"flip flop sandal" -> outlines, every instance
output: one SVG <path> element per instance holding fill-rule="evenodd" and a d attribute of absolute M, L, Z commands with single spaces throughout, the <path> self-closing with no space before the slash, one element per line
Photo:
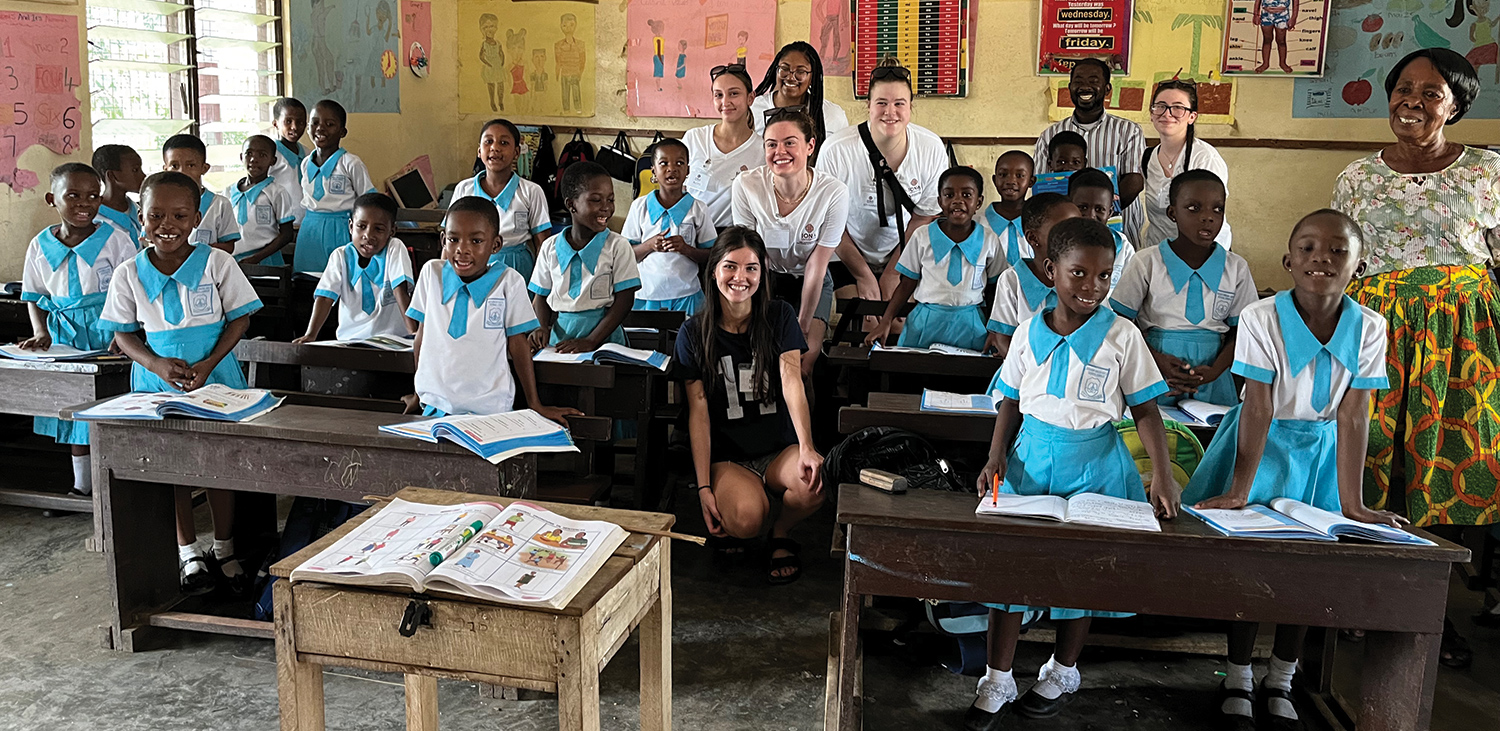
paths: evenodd
<path fill-rule="evenodd" d="M 776 557 L 772 556 L 769 561 L 767 578 L 771 585 L 784 585 L 792 583 L 800 577 L 801 571 L 800 553 L 801 547 L 799 543 L 788 538 L 772 538 L 767 543 L 768 556 L 778 550 L 783 550 L 789 552 L 790 556 Z M 793 573 L 786 575 L 778 575 L 778 572 L 786 568 L 794 569 Z"/>
<path fill-rule="evenodd" d="M 1466 669 L 1471 665 L 1473 658 L 1472 650 L 1467 640 L 1459 634 L 1450 620 L 1445 619 L 1444 629 L 1440 647 L 1440 663 L 1445 666 L 1456 669 Z"/>

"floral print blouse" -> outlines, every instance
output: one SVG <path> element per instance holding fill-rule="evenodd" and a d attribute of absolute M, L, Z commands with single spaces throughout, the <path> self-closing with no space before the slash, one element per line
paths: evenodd
<path fill-rule="evenodd" d="M 1489 266 L 1493 248 L 1500 250 L 1500 184 L 1500 154 L 1468 146 L 1455 161 L 1442 171 L 1425 174 L 1398 173 L 1386 165 L 1380 152 L 1352 162 L 1338 175 L 1332 205 L 1358 222 L 1364 239 L 1364 256 L 1368 264 L 1366 276 L 1397 270 L 1434 266 Z"/>

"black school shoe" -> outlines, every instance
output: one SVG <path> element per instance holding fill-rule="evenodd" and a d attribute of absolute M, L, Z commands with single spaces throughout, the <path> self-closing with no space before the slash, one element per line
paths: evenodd
<path fill-rule="evenodd" d="M 56 518 L 79 514 L 79 511 L 75 511 L 63 509 L 48 508 L 43 510 L 41 514 L 43 518 Z M 82 492 L 75 488 L 71 488 L 67 494 L 68 497 L 91 499 L 91 494 Z"/>
<path fill-rule="evenodd" d="M 249 595 L 253 586 L 255 577 L 244 569 L 245 563 L 240 560 L 241 572 L 237 577 L 230 577 L 223 573 L 222 564 L 238 559 L 234 555 L 223 559 L 214 558 L 211 564 L 212 574 L 214 578 L 214 583 L 220 591 L 235 599 L 243 598 Z"/>
<path fill-rule="evenodd" d="M 1258 708 L 1256 704 L 1256 694 L 1252 691 L 1248 691 L 1237 689 L 1229 689 L 1226 684 L 1221 682 L 1218 696 L 1220 712 L 1222 719 L 1220 726 L 1224 731 L 1259 731 L 1253 716 L 1246 716 L 1235 714 L 1227 714 L 1222 711 L 1224 701 L 1231 698 L 1235 698 L 1248 701 L 1253 711 Z"/>
<path fill-rule="evenodd" d="M 1047 699 L 1038 693 L 1032 688 L 1022 695 L 1016 705 L 1017 714 L 1032 719 L 1042 719 L 1056 717 L 1062 708 L 1073 699 L 1074 693 L 1064 692 L 1055 699 Z"/>
<path fill-rule="evenodd" d="M 180 580 L 180 589 L 183 594 L 189 596 L 198 596 L 208 593 L 213 590 L 215 581 L 213 573 L 209 568 L 207 560 L 204 556 L 194 556 L 180 562 L 179 572 Z M 205 568 L 190 574 L 183 573 L 187 565 L 197 562 Z"/>
<path fill-rule="evenodd" d="M 1004 716 L 1008 713 L 1011 703 L 1007 703 L 995 712 L 984 711 L 976 705 L 971 705 L 964 714 L 964 731 L 998 731 L 1002 728 Z"/>
<path fill-rule="evenodd" d="M 1269 701 L 1274 698 L 1282 699 L 1295 707 L 1292 695 L 1289 691 L 1269 687 L 1262 683 L 1259 688 L 1261 703 L 1257 710 L 1262 720 L 1261 728 L 1273 731 L 1303 731 L 1304 727 L 1300 719 L 1291 719 L 1269 713 Z"/>

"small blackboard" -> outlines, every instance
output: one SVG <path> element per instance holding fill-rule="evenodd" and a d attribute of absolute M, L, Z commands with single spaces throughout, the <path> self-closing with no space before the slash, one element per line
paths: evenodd
<path fill-rule="evenodd" d="M 403 174 L 399 175 L 387 180 L 387 185 L 401 208 L 418 209 L 428 207 L 436 201 L 418 169 L 412 169 Z"/>

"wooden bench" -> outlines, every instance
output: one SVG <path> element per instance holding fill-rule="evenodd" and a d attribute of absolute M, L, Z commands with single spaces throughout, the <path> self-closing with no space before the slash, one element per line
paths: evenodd
<path fill-rule="evenodd" d="M 321 731 L 324 727 L 323 667 L 336 666 L 404 674 L 408 730 L 434 731 L 438 728 L 437 677 L 557 693 L 559 704 L 559 728 L 563 731 L 597 731 L 600 727 L 599 675 L 638 626 L 640 651 L 640 726 L 643 731 L 670 731 L 672 703 L 672 609 L 670 541 L 634 532 L 567 606 L 560 610 L 503 604 L 436 591 L 421 595 L 311 582 L 277 581 L 274 590 L 277 679 L 282 731 Z M 546 508 L 571 518 L 612 521 L 627 529 L 665 530 L 674 524 L 672 515 L 587 507 L 543 504 Z M 293 569 L 344 536 L 375 511 L 370 510 L 272 568 L 273 576 L 289 577 Z M 496 499 L 492 497 L 406 487 L 394 496 L 413 502 L 444 504 Z M 407 606 L 423 602 L 431 612 L 430 626 L 419 626 L 409 638 L 397 631 Z"/>

